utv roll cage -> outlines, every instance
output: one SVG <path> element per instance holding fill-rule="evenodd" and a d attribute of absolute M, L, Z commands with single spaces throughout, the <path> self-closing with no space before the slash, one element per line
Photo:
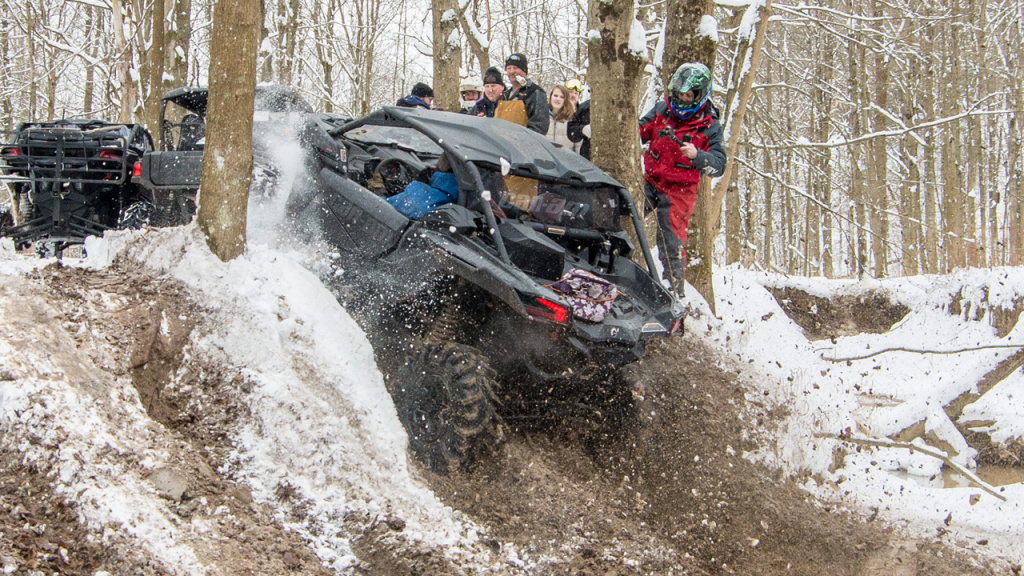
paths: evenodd
<path fill-rule="evenodd" d="M 629 215 L 635 229 L 642 232 L 643 224 L 631 195 L 621 184 L 572 151 L 556 148 L 551 154 L 548 140 L 540 134 L 519 130 L 506 136 L 505 123 L 491 119 L 415 108 L 386 107 L 328 132 L 334 138 L 363 126 L 389 126 L 413 129 L 426 136 L 447 155 L 459 183 L 472 182 L 473 188 L 460 188 L 458 204 L 468 208 L 473 207 L 484 213 L 490 235 L 501 259 L 507 264 L 511 262 L 490 201 L 497 201 L 486 187 L 481 172 L 481 166 L 508 175 L 583 188 L 612 187 Z M 532 228 L 551 235 L 587 240 L 597 238 L 597 233 L 590 230 L 530 222 Z M 647 273 L 658 282 L 654 260 L 645 234 L 636 234 L 647 268 Z"/>

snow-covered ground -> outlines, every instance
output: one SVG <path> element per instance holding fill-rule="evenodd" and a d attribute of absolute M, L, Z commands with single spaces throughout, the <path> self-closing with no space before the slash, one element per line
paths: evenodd
<path fill-rule="evenodd" d="M 748 398 L 780 408 L 785 416 L 769 434 L 776 440 L 749 456 L 795 474 L 810 473 L 804 487 L 824 500 L 836 502 L 905 526 L 914 535 L 929 537 L 950 532 L 962 542 L 980 543 L 990 551 L 1020 563 L 1024 558 L 1024 483 L 994 487 L 994 495 L 960 474 L 951 474 L 940 459 L 905 447 L 870 447 L 871 441 L 892 442 L 887 438 L 920 423 L 932 446 L 921 437 L 911 440 L 914 445 L 943 455 L 973 473 L 976 454 L 942 408 L 965 393 L 977 393 L 981 379 L 1024 346 L 1024 328 L 1019 324 L 1001 338 L 992 323 L 994 312 L 1014 309 L 1024 296 L 1024 269 L 973 269 L 940 276 L 921 276 L 875 281 L 831 280 L 766 274 L 730 267 L 716 272 L 717 320 L 705 314 L 701 320 L 688 323 L 688 329 L 703 332 L 705 338 L 749 367 L 747 377 L 757 383 Z M 903 304 L 911 311 L 886 333 L 855 335 L 811 342 L 765 288 L 795 288 L 817 297 L 885 295 L 893 302 Z M 1019 368 L 964 408 L 959 421 L 1001 443 L 1024 436 L 1024 375 Z M 836 469 L 833 459 L 837 449 L 845 449 L 845 458 Z M 841 443 L 839 435 L 854 441 Z"/>
<path fill-rule="evenodd" d="M 784 417 L 762 433 L 774 440 L 749 457 L 803 477 L 805 488 L 821 498 L 903 525 L 911 534 L 925 536 L 947 531 L 966 542 L 987 541 L 986 551 L 1019 563 L 1024 560 L 1024 484 L 996 487 L 997 497 L 974 485 L 947 487 L 940 460 L 908 449 L 864 446 L 862 441 L 883 439 L 923 421 L 925 432 L 957 450 L 949 459 L 972 470 L 975 455 L 942 407 L 971 390 L 1024 340 L 1018 327 L 1001 339 L 989 321 L 992 308 L 1012 308 L 1024 295 L 1024 269 L 969 270 L 947 275 L 864 282 L 781 277 L 730 267 L 716 272 L 717 320 L 701 301 L 692 303 L 704 313 L 688 321 L 687 329 L 744 366 L 752 403 L 768 404 Z M 310 269 L 324 266 L 305 252 L 275 247 L 273 226 L 266 226 L 243 257 L 224 264 L 209 253 L 194 227 L 115 233 L 88 242 L 88 259 L 68 264 L 101 270 L 117 258 L 150 275 L 172 277 L 186 286 L 199 306 L 212 312 L 189 342 L 189 352 L 241 370 L 254 389 L 247 398 L 252 416 L 231 433 L 235 450 L 227 473 L 247 483 L 256 501 L 270 501 L 283 484 L 297 491 L 309 506 L 305 521 L 288 525 L 312 543 L 321 561 L 343 571 L 357 562 L 343 521 L 349 513 L 401 517 L 407 527 L 393 538 L 458 557 L 458 565 L 482 573 L 523 563 L 508 546 L 497 555 L 482 544 L 481 529 L 439 501 L 416 476 L 409 464 L 405 436 L 363 333 Z M 19 346 L 16 303 L 0 292 L 0 368 L 0 433 L 31 460 L 56 449 L 62 454 L 55 479 L 63 493 L 79 495 L 85 522 L 101 528 L 115 525 L 149 543 L 149 553 L 183 573 L 196 573 L 202 561 L 193 544 L 211 527 L 170 518 L 155 489 L 143 482 L 143 475 L 164 466 L 173 441 L 149 419 L 129 379 L 95 375 L 94 397 L 75 384 L 66 358 L 31 353 Z M 882 292 L 911 310 L 890 332 L 810 342 L 765 287 L 793 287 L 821 297 Z M 999 442 L 1024 435 L 1024 378 L 1019 369 L 963 409 L 962 421 L 984 422 L 983 430 Z M 0 286 L 12 283 L 48 262 L 16 254 L 7 240 L 0 251 Z M 118 454 L 137 454 L 138 467 L 117 459 Z M 836 468 L 834 454 L 845 448 L 845 458 Z M 892 347 L 942 353 L 888 351 Z M 950 313 L 958 293 L 960 313 Z"/>
<path fill-rule="evenodd" d="M 342 520 L 351 513 L 402 517 L 409 545 L 453 551 L 463 564 L 479 553 L 481 571 L 490 560 L 485 548 L 477 543 L 477 528 L 440 503 L 410 472 L 406 450 L 407 440 L 364 334 L 325 287 L 292 256 L 254 245 L 246 256 L 225 264 L 212 255 L 194 227 L 117 233 L 87 243 L 88 259 L 70 265 L 102 269 L 115 258 L 126 259 L 151 276 L 167 275 L 184 283 L 200 307 L 214 311 L 190 342 L 190 353 L 204 356 L 221 365 L 239 367 L 254 388 L 248 403 L 253 417 L 233 432 L 232 477 L 246 481 L 256 501 L 270 501 L 281 486 L 287 486 L 313 505 L 306 522 L 287 526 L 305 535 L 324 563 L 342 570 L 355 562 Z M 0 336 L 0 364 L 9 376 L 0 380 L 0 429 L 5 438 L 23 440 L 23 450 L 41 459 L 55 444 L 68 455 L 57 473 L 62 493 L 85 494 L 95 506 L 83 508 L 85 520 L 99 526 L 118 521 L 135 535 L 151 535 L 154 556 L 185 573 L 195 573 L 196 556 L 187 541 L 203 527 L 178 525 L 168 517 L 155 489 L 140 486 L 143 472 L 105 461 L 105 454 L 145 454 L 144 471 L 159 469 L 166 459 L 152 436 L 162 432 L 148 417 L 130 381 L 95 375 L 98 390 L 123 402 L 115 408 L 82 394 L 56 347 L 40 357 L 19 348 L 13 334 Z M 0 275 L 20 275 L 48 262 L 11 254 L 9 241 L 0 261 Z M 10 299 L 0 306 L 0 322 L 11 327 L 18 312 Z M 123 434 L 124 421 L 146 434 Z M 50 445 L 27 441 L 35 436 L 54 438 Z M 76 453 L 90 455 L 85 465 L 73 457 Z"/>

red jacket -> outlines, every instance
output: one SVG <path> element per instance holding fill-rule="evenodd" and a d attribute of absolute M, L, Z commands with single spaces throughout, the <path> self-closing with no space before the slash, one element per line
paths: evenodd
<path fill-rule="evenodd" d="M 708 103 L 700 113 L 687 120 L 681 120 L 672 113 L 667 99 L 654 107 L 641 121 L 640 132 L 642 141 L 651 143 L 644 157 L 645 179 L 661 189 L 666 184 L 694 184 L 699 182 L 702 172 L 717 177 L 724 171 L 725 155 L 721 142 L 722 129 L 715 116 L 716 109 Z M 684 155 L 680 144 L 687 135 L 698 150 L 698 156 L 692 161 Z M 667 129 L 671 134 L 662 135 Z"/>

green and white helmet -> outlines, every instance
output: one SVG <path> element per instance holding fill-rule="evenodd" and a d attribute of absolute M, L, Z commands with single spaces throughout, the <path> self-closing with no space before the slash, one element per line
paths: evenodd
<path fill-rule="evenodd" d="M 676 116 L 686 119 L 694 115 L 704 104 L 708 99 L 712 89 L 712 77 L 709 69 L 703 63 L 687 63 L 680 66 L 673 75 L 668 86 L 668 96 L 671 107 Z M 693 103 L 685 103 L 681 101 L 680 96 L 685 93 L 692 91 L 694 95 Z"/>

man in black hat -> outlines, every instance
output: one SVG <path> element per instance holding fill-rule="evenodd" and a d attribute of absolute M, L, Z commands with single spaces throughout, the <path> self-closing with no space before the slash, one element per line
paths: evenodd
<path fill-rule="evenodd" d="M 397 101 L 396 106 L 414 108 L 419 107 L 430 109 L 432 108 L 433 92 L 430 86 L 421 82 L 415 84 L 412 89 L 411 94 Z"/>
<path fill-rule="evenodd" d="M 475 116 L 494 117 L 496 109 L 506 87 L 502 81 L 502 73 L 497 67 L 490 67 L 485 72 L 483 76 L 483 90 L 484 96 L 477 101 L 469 113 Z"/>
<path fill-rule="evenodd" d="M 507 58 L 505 65 L 505 71 L 512 86 L 505 90 L 504 100 L 509 101 L 511 105 L 498 107 L 508 109 L 508 116 L 503 114 L 504 110 L 499 111 L 498 116 L 523 125 L 530 129 L 543 135 L 547 133 L 550 120 L 550 111 L 546 92 L 539 86 L 527 78 L 528 70 L 528 60 L 523 54 L 514 53 Z M 526 120 L 525 124 L 519 121 L 522 116 L 522 112 L 516 102 L 521 102 L 525 113 Z"/>

